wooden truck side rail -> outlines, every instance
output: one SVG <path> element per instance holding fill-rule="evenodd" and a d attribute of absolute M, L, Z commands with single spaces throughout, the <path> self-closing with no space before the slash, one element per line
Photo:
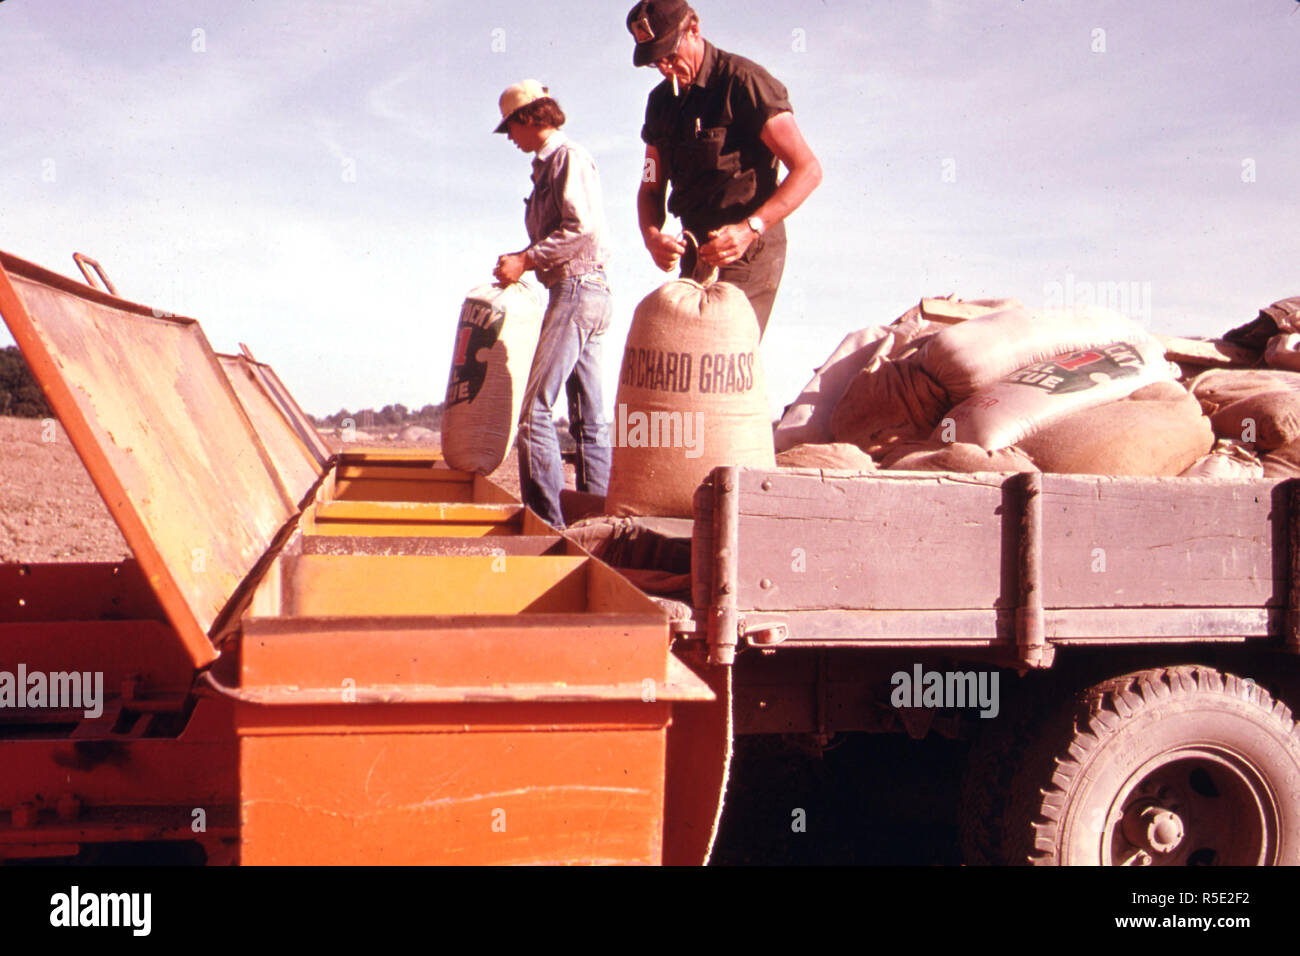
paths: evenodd
<path fill-rule="evenodd" d="M 1169 642 L 1283 642 L 1294 651 L 1295 520 L 1293 484 L 1285 480 L 1145 478 L 1028 474 L 841 473 L 806 469 L 770 470 L 726 467 L 715 470 L 697 496 L 695 604 L 706 609 L 710 661 L 730 665 L 740 642 L 766 647 L 920 647 L 983 651 L 980 656 L 1024 669 L 1050 666 L 1056 646 Z"/>

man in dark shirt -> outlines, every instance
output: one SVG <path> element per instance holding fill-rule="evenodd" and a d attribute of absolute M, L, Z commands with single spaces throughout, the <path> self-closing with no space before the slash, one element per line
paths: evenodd
<path fill-rule="evenodd" d="M 682 0 L 642 0 L 630 11 L 626 23 L 636 42 L 634 65 L 656 67 L 666 79 L 650 93 L 642 135 L 647 152 L 638 197 L 638 215 L 644 242 L 657 265 L 667 272 L 681 261 L 682 275 L 693 275 L 697 262 L 719 267 L 719 280 L 732 282 L 745 291 L 758 317 L 760 333 L 766 328 L 785 262 L 785 220 L 821 182 L 821 167 L 795 123 L 785 87 L 755 62 L 716 48 L 701 36 L 698 15 Z M 668 209 L 700 243 L 698 250 L 664 231 L 666 197 Z M 786 166 L 789 174 L 778 182 L 778 160 Z"/>

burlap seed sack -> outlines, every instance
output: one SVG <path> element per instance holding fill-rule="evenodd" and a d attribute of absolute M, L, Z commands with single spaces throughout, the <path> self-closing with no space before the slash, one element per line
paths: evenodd
<path fill-rule="evenodd" d="M 814 375 L 793 403 L 785 409 L 773 435 L 777 452 L 808 443 L 824 444 L 832 441 L 831 419 L 834 409 L 854 377 L 864 369 L 874 369 L 884 362 L 916 348 L 947 325 L 927 321 L 922 318 L 920 306 L 915 306 L 888 326 L 877 326 L 857 331 L 846 336 Z"/>
<path fill-rule="evenodd" d="M 1219 478 L 1257 478 L 1264 477 L 1265 471 L 1263 463 L 1251 450 L 1238 442 L 1220 439 L 1211 452 L 1199 460 L 1182 473 L 1182 477 Z"/>
<path fill-rule="evenodd" d="M 742 290 L 727 282 L 702 284 L 686 278 L 661 285 L 637 306 L 624 352 L 611 437 L 613 447 L 606 513 L 613 515 L 655 515 L 692 517 L 694 492 L 715 466 L 728 465 L 775 468 L 773 435 L 759 346 L 759 323 Z"/>
<path fill-rule="evenodd" d="M 1191 384 L 1190 390 L 1200 402 L 1204 413 L 1211 416 L 1235 402 L 1259 393 L 1277 391 L 1300 391 L 1300 373 L 1277 369 L 1212 369 L 1198 375 Z"/>
<path fill-rule="evenodd" d="M 861 472 L 876 471 L 875 461 L 855 445 L 847 443 L 822 443 L 818 444 L 802 444 L 778 453 L 776 457 L 777 467 L 806 468 L 815 468 Z"/>
<path fill-rule="evenodd" d="M 947 404 L 946 394 L 920 367 L 917 353 L 898 361 L 886 361 L 873 368 L 864 369 L 853 378 L 834 410 L 830 419 L 832 437 L 838 442 L 851 442 L 876 458 L 895 442 L 922 439 L 933 429 Z"/>
<path fill-rule="evenodd" d="M 966 473 L 989 472 L 1035 472 L 1040 469 L 1021 451 L 1013 447 L 989 451 L 970 443 L 945 443 L 940 441 L 900 442 L 884 459 L 881 467 L 903 471 L 940 471 Z"/>
<path fill-rule="evenodd" d="M 1269 451 L 1300 439 L 1300 391 L 1287 390 L 1258 393 L 1229 404 L 1210 417 L 1216 436 L 1253 445 L 1259 451 Z"/>
<path fill-rule="evenodd" d="M 947 392 L 951 404 L 955 404 L 1018 370 L 1065 353 L 1077 352 L 1119 342 L 1137 342 L 1147 337 L 1143 330 L 1120 313 L 1099 307 L 1031 310 L 1016 308 L 979 317 L 951 327 L 930 339 L 920 351 L 921 367 Z"/>
<path fill-rule="evenodd" d="M 1283 446 L 1261 456 L 1261 461 L 1264 477 L 1269 478 L 1293 478 L 1300 477 L 1300 441 Z"/>
<path fill-rule="evenodd" d="M 545 310 L 538 291 L 528 283 L 519 282 L 506 287 L 486 285 L 473 289 L 463 302 L 454 343 L 453 359 L 445 399 L 441 441 L 443 455 L 451 468 L 488 475 L 500 465 L 512 446 Z"/>
<path fill-rule="evenodd" d="M 1176 381 L 1166 380 L 1160 380 L 1140 388 L 1124 399 L 1131 401 L 1176 401 L 1186 398 L 1189 393 L 1186 387 Z"/>
<path fill-rule="evenodd" d="M 944 416 L 930 437 L 938 440 L 973 443 L 990 450 L 1021 444 L 1024 438 L 1047 426 L 1085 408 L 1101 405 L 1126 397 L 1156 381 L 1173 379 L 1177 371 L 1165 360 L 1163 345 L 1148 336 L 1132 343 L 1122 342 L 1059 356 L 1020 369 L 963 401 Z"/>
<path fill-rule="evenodd" d="M 1215 441 L 1209 420 L 1202 415 L 1198 403 L 1190 395 L 1178 401 L 1115 401 L 1079 411 L 1043 428 L 1022 441 L 1020 447 L 1042 471 L 1050 473 L 1143 476 L 1178 476 L 1210 451 Z"/>
<path fill-rule="evenodd" d="M 1283 369 L 1293 371 L 1300 371 L 1300 334 L 1293 333 L 1277 334 L 1270 338 L 1265 349 L 1264 355 L 1266 364 L 1272 368 Z"/>

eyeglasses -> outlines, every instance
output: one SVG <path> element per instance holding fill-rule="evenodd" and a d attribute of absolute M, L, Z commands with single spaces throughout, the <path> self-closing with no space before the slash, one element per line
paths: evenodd
<path fill-rule="evenodd" d="M 653 61 L 649 65 L 658 68 L 671 68 L 675 59 L 683 37 L 685 32 L 684 23 L 677 29 L 677 38 L 670 52 L 665 56 Z"/>

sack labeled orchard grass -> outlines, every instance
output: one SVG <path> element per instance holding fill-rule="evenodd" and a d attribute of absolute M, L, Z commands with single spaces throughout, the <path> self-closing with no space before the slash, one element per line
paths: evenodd
<path fill-rule="evenodd" d="M 638 304 L 625 347 L 611 431 L 612 457 L 606 512 L 615 515 L 692 516 L 693 493 L 714 467 L 725 465 L 775 468 L 775 457 L 764 373 L 759 351 L 760 332 L 754 312 L 742 290 L 727 282 L 702 283 L 682 278 L 661 286 Z"/>

